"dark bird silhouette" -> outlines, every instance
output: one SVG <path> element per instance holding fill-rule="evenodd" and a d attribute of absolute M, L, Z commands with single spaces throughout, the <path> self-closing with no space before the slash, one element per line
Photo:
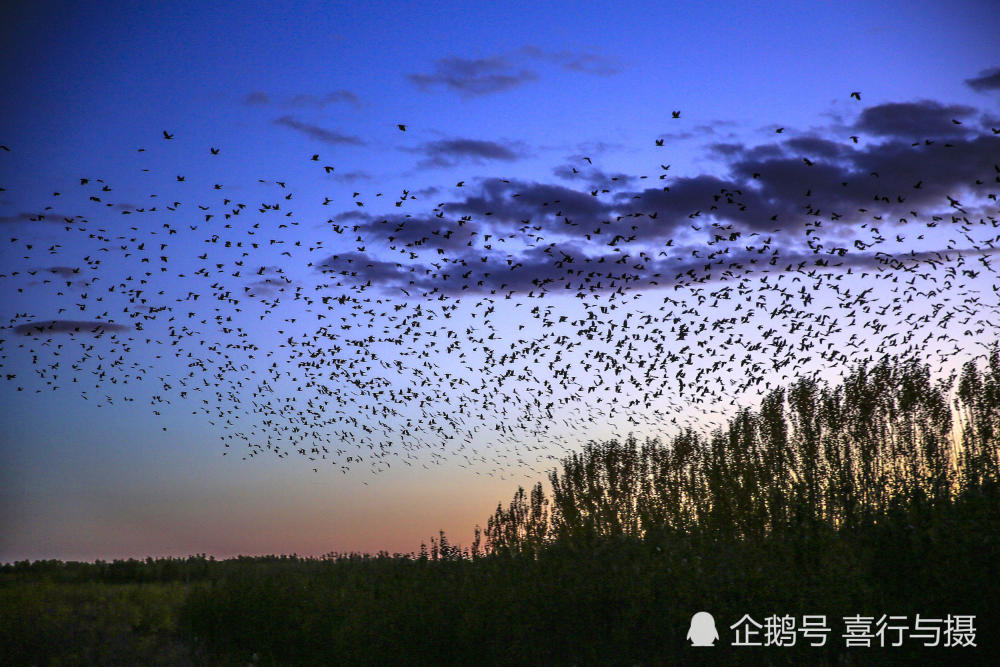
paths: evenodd
<path fill-rule="evenodd" d="M 31 388 L 21 372 L 6 375 L 28 390 L 72 386 L 87 400 L 126 402 L 139 381 L 149 387 L 154 418 L 171 401 L 202 411 L 226 445 L 246 446 L 248 456 L 297 454 L 349 470 L 370 465 L 383 471 L 395 455 L 410 465 L 422 449 L 430 466 L 457 455 L 497 473 L 542 444 L 569 446 L 551 427 L 585 434 L 598 423 L 654 432 L 679 410 L 751 398 L 802 368 L 829 371 L 896 347 L 917 346 L 932 332 L 946 353 L 967 327 L 972 337 L 988 335 L 976 281 L 995 286 L 992 251 L 1000 246 L 993 183 L 1000 165 L 967 173 L 956 187 L 966 203 L 945 197 L 923 161 L 945 146 L 927 139 L 910 148 L 913 164 L 898 174 L 882 159 L 849 172 L 838 165 L 866 152 L 843 139 L 836 160 L 802 158 L 806 171 L 787 152 L 781 161 L 747 161 L 747 171 L 707 180 L 678 178 L 673 191 L 648 187 L 645 174 L 606 174 L 588 167 L 576 187 L 556 187 L 510 178 L 450 181 L 464 190 L 439 203 L 406 188 L 395 200 L 397 215 L 360 215 L 349 206 L 381 202 L 331 188 L 349 187 L 311 172 L 302 177 L 319 183 L 268 179 L 222 185 L 190 173 L 184 188 L 170 184 L 172 169 L 149 176 L 178 194 L 166 195 L 152 186 L 144 198 L 108 178 L 80 178 L 81 189 L 69 193 L 10 224 L 46 224 L 44 236 L 9 233 L 9 254 L 22 260 L 0 270 L 9 292 L 40 312 L 13 313 L 1 339 L 0 368 L 16 353 L 35 377 Z M 299 206 L 330 205 L 328 221 L 303 221 Z M 666 179 L 670 165 L 653 163 L 649 179 Z M 924 252 L 905 246 L 914 238 L 926 241 Z"/>

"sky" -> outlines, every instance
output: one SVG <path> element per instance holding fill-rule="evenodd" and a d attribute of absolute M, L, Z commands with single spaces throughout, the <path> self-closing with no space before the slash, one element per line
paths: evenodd
<path fill-rule="evenodd" d="M 1000 155 L 1000 65 L 993 2 L 667 3 L 621 7 L 590 3 L 371 3 L 104 3 L 99 10 L 74 3 L 38 2 L 4 9 L 0 109 L 0 366 L 0 561 L 188 555 L 413 551 L 440 531 L 464 545 L 497 506 L 588 440 L 634 434 L 666 436 L 687 424 L 712 424 L 797 374 L 833 379 L 846 363 L 918 348 L 945 373 L 995 339 L 993 250 Z"/>

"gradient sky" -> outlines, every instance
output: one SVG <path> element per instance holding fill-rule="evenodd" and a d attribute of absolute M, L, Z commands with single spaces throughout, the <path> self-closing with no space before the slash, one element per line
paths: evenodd
<path fill-rule="evenodd" d="M 255 399 L 248 383 L 219 399 L 178 385 L 207 345 L 233 343 L 239 326 L 262 353 L 252 360 L 232 349 L 233 377 L 289 362 L 293 346 L 325 324 L 293 294 L 383 298 L 362 307 L 408 313 L 421 303 L 456 332 L 483 325 L 484 298 L 494 296 L 499 341 L 544 335 L 532 307 L 574 320 L 603 295 L 526 297 L 535 278 L 565 279 L 542 250 L 550 241 L 578 262 L 614 252 L 558 225 L 564 216 L 590 226 L 620 215 L 658 210 L 661 217 L 636 224 L 634 248 L 660 249 L 669 236 L 686 249 L 700 247 L 688 218 L 724 186 L 744 186 L 746 208 L 713 218 L 765 236 L 779 213 L 783 264 L 808 252 L 798 225 L 802 190 L 816 188 L 813 206 L 845 215 L 824 230 L 824 243 L 848 246 L 871 216 L 847 215 L 871 200 L 871 185 L 838 185 L 876 170 L 885 193 L 907 192 L 909 201 L 867 204 L 895 220 L 917 206 L 923 219 L 950 213 L 947 195 L 961 199 L 973 218 L 995 215 L 996 203 L 971 184 L 1000 160 L 1000 65 L 993 2 L 659 3 L 642 8 L 579 2 L 484 6 L 455 3 L 293 3 L 106 3 L 99 9 L 73 3 L 33 2 L 3 11 L 0 114 L 0 287 L 0 335 L 4 380 L 0 386 L 0 562 L 28 558 L 88 559 L 154 555 L 413 551 L 440 529 L 464 545 L 497 505 L 585 440 L 629 432 L 669 433 L 666 415 L 692 420 L 710 408 L 677 401 L 661 410 L 623 411 L 596 397 L 564 404 L 565 430 L 556 421 L 534 440 L 528 432 L 484 435 L 506 417 L 498 413 L 464 424 L 472 439 L 393 441 L 411 404 L 387 422 L 388 462 L 335 462 L 249 451 L 204 405 L 223 406 L 266 440 L 266 424 L 238 417 Z M 515 235 L 488 263 L 503 268 L 463 295 L 457 281 L 400 272 L 395 245 L 432 233 L 438 214 L 472 217 L 446 242 L 436 237 L 416 263 L 465 254 L 471 232 Z M 263 245 L 246 260 L 239 311 L 225 310 L 232 322 L 219 324 L 208 283 L 231 277 L 238 254 L 204 242 L 227 221 L 243 232 L 259 221 L 261 239 L 282 238 L 286 245 Z M 484 358 L 443 354 L 444 334 L 432 351 L 424 339 L 370 345 L 389 364 L 406 344 L 428 352 L 437 372 L 485 386 L 498 384 Z M 146 269 L 153 272 L 143 289 L 155 309 L 139 332 L 111 286 Z M 885 224 L 895 254 L 940 252 L 953 240 L 953 229 L 900 233 Z M 648 261 L 617 317 L 665 303 Z M 59 323 L 43 336 L 30 336 L 30 322 L 117 322 L 118 336 L 63 332 L 77 325 Z M 988 311 L 996 306 L 992 272 L 981 270 L 962 285 Z M 274 386 L 273 400 L 303 405 L 293 373 Z M 224 277 L 196 278 L 202 252 L 227 266 Z M 503 386 L 526 402 L 546 378 L 542 363 L 537 381 Z M 223 219 L 222 197 L 251 206 L 242 218 Z M 413 376 L 389 368 L 385 388 L 402 391 Z M 514 233 L 530 217 L 544 243 Z M 812 309 L 837 303 L 837 294 L 817 290 Z M 685 271 L 702 263 L 665 257 L 660 264 Z M 199 330 L 171 345 L 170 324 Z M 846 265 L 874 267 L 873 258 L 859 251 Z M 993 237 L 974 229 L 955 248 Z M 753 341 L 763 326 L 754 320 L 739 331 Z M 915 319 L 931 309 L 918 301 L 905 310 Z M 280 212 L 253 213 L 261 202 L 281 204 Z M 76 371 L 69 368 L 88 345 L 92 354 Z M 724 368 L 709 375 L 736 387 Z M 970 267 L 993 250 L 966 254 Z M 847 279 L 858 291 L 881 284 Z M 830 372 L 816 359 L 802 371 Z M 198 302 L 189 299 L 195 284 L 205 288 Z M 459 396 L 439 378 L 443 397 Z M 913 331 L 913 320 L 886 324 Z M 158 271 L 161 251 L 171 270 Z"/>

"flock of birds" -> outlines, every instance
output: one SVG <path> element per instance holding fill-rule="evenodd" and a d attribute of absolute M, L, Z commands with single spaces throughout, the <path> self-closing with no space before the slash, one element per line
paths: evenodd
<path fill-rule="evenodd" d="M 502 475 L 514 468 L 533 470 L 602 430 L 657 434 L 718 414 L 805 374 L 822 377 L 888 353 L 936 356 L 943 365 L 996 337 L 997 273 L 990 261 L 1000 237 L 994 208 L 1000 167 L 967 185 L 968 206 L 949 195 L 936 210 L 898 214 L 910 192 L 881 192 L 877 173 L 858 177 L 872 193 L 872 205 L 855 211 L 821 211 L 807 190 L 795 223 L 769 215 L 746 222 L 745 191 L 723 188 L 684 216 L 663 213 L 634 193 L 621 213 L 598 221 L 574 219 L 574 204 L 558 200 L 519 202 L 520 222 L 441 203 L 430 212 L 406 213 L 423 202 L 404 189 L 386 215 L 370 214 L 374 200 L 354 191 L 349 209 L 314 226 L 289 209 L 307 192 L 286 181 L 260 179 L 255 200 L 247 187 L 192 182 L 178 174 L 143 207 L 117 198 L 118 183 L 89 175 L 38 214 L 5 224 L 8 240 L 0 273 L 12 312 L 0 336 L 0 364 L 5 380 L 21 391 L 70 391 L 102 404 L 148 402 L 151 416 L 166 419 L 180 406 L 207 417 L 223 438 L 223 454 L 303 456 L 314 464 L 382 472 L 394 464 L 430 466 L 452 458 L 479 474 Z M 517 179 L 482 181 L 479 202 L 519 198 Z M 589 184 L 577 196 L 622 200 L 619 176 Z M 663 165 L 651 180 L 659 193 L 670 194 L 669 165 Z M 326 178 L 337 171 L 314 154 L 303 157 Z M 70 216 L 60 213 L 74 197 L 90 209 Z M 658 225 L 673 231 L 665 242 L 646 233 Z M 571 173 L 584 175 L 593 161 L 582 157 Z M 17 159 L 16 152 L 4 145 L 3 160 Z M 174 132 L 163 131 L 160 142 L 176 142 Z M 313 205 L 340 204 L 323 195 Z M 221 149 L 204 147 L 207 160 Z"/>

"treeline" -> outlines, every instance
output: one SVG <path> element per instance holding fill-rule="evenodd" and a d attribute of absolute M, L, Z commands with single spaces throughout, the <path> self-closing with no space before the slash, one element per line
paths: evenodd
<path fill-rule="evenodd" d="M 994 347 L 983 368 L 969 362 L 954 377 L 932 382 L 928 366 L 911 359 L 887 359 L 854 367 L 836 387 L 806 378 L 768 395 L 757 410 L 741 410 L 720 430 L 705 436 L 686 430 L 666 441 L 629 439 L 589 444 L 530 490 L 518 489 L 511 502 L 498 508 L 468 549 L 451 544 L 443 533 L 415 554 L 335 555 L 326 558 L 152 559 L 90 564 L 20 563 L 4 567 L 0 580 L 75 577 L 108 581 L 182 578 L 189 584 L 141 586 L 151 596 L 157 586 L 183 586 L 187 593 L 169 623 L 141 620 L 159 617 L 151 611 L 124 628 L 164 627 L 155 646 L 175 638 L 189 648 L 190 664 L 238 665 L 408 664 L 499 664 L 634 665 L 687 664 L 704 658 L 712 664 L 995 664 L 1000 644 L 1000 460 L 1000 354 Z M 975 617 L 975 648 L 926 648 L 917 640 L 898 647 L 847 648 L 842 635 L 847 617 L 893 615 L 911 624 L 916 616 L 943 619 L 952 614 Z M 824 615 L 832 632 L 824 647 L 734 648 L 731 625 L 747 614 L 761 623 L 770 616 Z M 45 630 L 52 601 L 44 598 L 18 635 L 14 664 L 37 664 L 70 623 Z M 685 640 L 692 614 L 705 609 L 714 615 L 721 638 L 709 656 Z M 36 592 L 79 586 L 7 587 L 9 617 L 14 618 Z"/>
<path fill-rule="evenodd" d="M 341 554 L 333 553 L 320 557 L 302 557 L 295 555 L 240 556 L 221 560 L 202 554 L 185 557 L 164 557 L 160 558 L 100 560 L 89 562 L 55 560 L 19 561 L 0 565 L 0 583 L 28 582 L 62 584 L 95 583 L 108 584 L 161 583 L 194 583 L 218 580 L 247 570 L 268 571 L 273 569 L 308 568 L 321 563 L 370 559 L 411 559 L 466 558 L 470 556 L 469 551 L 452 547 L 442 532 L 439 538 L 432 538 L 430 547 L 424 545 L 418 554 L 392 554 L 381 552 L 373 556 L 365 554 Z"/>
<path fill-rule="evenodd" d="M 839 664 L 990 663 L 1000 644 L 1000 486 L 997 469 L 1000 434 L 1000 354 L 993 350 L 983 370 L 970 362 L 954 377 L 934 382 L 926 365 L 911 359 L 888 359 L 852 368 L 837 387 L 806 379 L 767 396 L 758 410 L 740 410 L 725 427 L 705 437 L 687 430 L 667 441 L 626 439 L 588 445 L 549 474 L 549 490 L 541 482 L 498 508 L 469 550 L 452 546 L 443 535 L 415 557 L 346 557 L 312 565 L 249 569 L 192 591 L 182 615 L 183 625 L 211 659 L 235 664 L 258 653 L 262 664 L 549 664 L 650 665 L 688 663 L 700 657 L 684 638 L 693 612 L 709 609 L 717 621 L 721 640 L 708 658 L 714 664 Z M 901 647 L 847 648 L 842 635 L 847 617 L 886 615 L 909 619 L 970 615 L 976 619 L 976 647 L 927 649 L 915 640 Z M 729 626 L 746 614 L 752 617 L 823 615 L 834 632 L 824 647 L 737 648 Z"/>
<path fill-rule="evenodd" d="M 1000 354 L 994 346 L 982 371 L 970 360 L 959 375 L 933 382 L 929 366 L 915 359 L 890 358 L 854 367 L 837 387 L 807 377 L 766 395 L 758 410 L 744 409 L 708 437 L 687 429 L 665 442 L 654 438 L 640 444 L 635 438 L 587 444 L 582 452 L 570 455 L 549 476 L 549 494 L 540 482 L 527 492 L 520 487 L 507 507 L 499 504 L 484 533 L 489 553 L 534 552 L 556 542 L 586 543 L 598 538 L 705 531 L 740 539 L 799 530 L 818 524 L 848 530 L 875 523 L 900 507 L 931 509 L 997 485 L 1000 476 Z"/>
<path fill-rule="evenodd" d="M 117 559 L 110 561 L 97 560 L 93 562 L 65 561 L 56 560 L 20 561 L 0 565 L 0 575 L 3 581 L 45 582 L 56 583 L 158 583 L 202 581 L 212 576 L 220 576 L 227 566 L 225 561 L 218 561 L 213 557 L 200 554 L 181 558 L 176 557 L 136 559 Z"/>

